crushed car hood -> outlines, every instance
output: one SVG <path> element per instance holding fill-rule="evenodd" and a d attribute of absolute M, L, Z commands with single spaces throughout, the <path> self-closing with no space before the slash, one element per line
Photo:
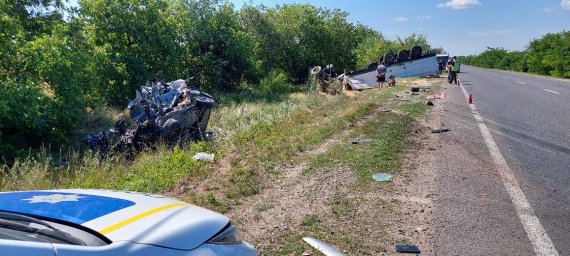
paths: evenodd
<path fill-rule="evenodd" d="M 100 233 L 112 241 L 129 241 L 142 244 L 150 244 L 170 248 L 184 250 L 194 249 L 208 240 L 225 227 L 229 222 L 228 218 L 218 213 L 173 199 L 157 195 L 128 192 L 101 190 L 78 190 L 61 190 L 27 191 L 0 193 L 0 210 L 16 212 L 75 223 Z"/>

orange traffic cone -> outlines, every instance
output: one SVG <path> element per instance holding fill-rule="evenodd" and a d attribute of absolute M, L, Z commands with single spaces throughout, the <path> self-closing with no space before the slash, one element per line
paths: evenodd
<path fill-rule="evenodd" d="M 468 104 L 473 104 L 473 101 L 472 96 L 470 93 L 468 99 Z"/>

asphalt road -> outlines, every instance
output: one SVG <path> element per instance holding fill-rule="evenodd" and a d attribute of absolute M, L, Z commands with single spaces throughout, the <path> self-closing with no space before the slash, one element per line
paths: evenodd
<path fill-rule="evenodd" d="M 459 77 L 466 92 L 472 95 L 474 105 L 484 122 L 477 122 L 460 86 L 445 85 L 446 99 L 442 126 L 449 128 L 450 132 L 442 134 L 438 148 L 438 198 L 436 204 L 436 226 L 435 251 L 437 255 L 536 255 L 537 244 L 521 221 L 521 210 L 514 205 L 521 205 L 507 190 L 503 179 L 482 133 L 481 123 L 485 124 L 492 138 L 515 178 L 516 182 L 532 209 L 524 214 L 536 216 L 539 224 L 543 227 L 549 240 L 559 255 L 570 255 L 570 82 L 506 72 L 463 66 Z"/>

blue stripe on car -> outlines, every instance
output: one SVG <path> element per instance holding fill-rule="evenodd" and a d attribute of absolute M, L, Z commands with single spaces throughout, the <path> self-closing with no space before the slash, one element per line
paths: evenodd
<path fill-rule="evenodd" d="M 81 224 L 122 209 L 126 208 L 135 204 L 134 202 L 127 200 L 109 197 L 91 195 L 74 193 L 47 191 L 31 191 L 29 192 L 20 192 L 0 193 L 0 210 L 29 214 L 67 221 L 72 223 Z"/>

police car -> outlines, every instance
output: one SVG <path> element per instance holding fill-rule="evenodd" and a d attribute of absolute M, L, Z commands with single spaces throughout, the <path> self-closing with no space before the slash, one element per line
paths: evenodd
<path fill-rule="evenodd" d="M 226 217 L 212 211 L 162 196 L 128 192 L 97 190 L 48 190 L 46 191 L 24 191 L 0 193 L 0 255 L 51 256 L 86 256 L 91 255 L 124 256 L 134 255 L 147 256 L 241 255 L 256 255 L 256 250 L 246 242 L 242 241 L 233 223 Z"/>

